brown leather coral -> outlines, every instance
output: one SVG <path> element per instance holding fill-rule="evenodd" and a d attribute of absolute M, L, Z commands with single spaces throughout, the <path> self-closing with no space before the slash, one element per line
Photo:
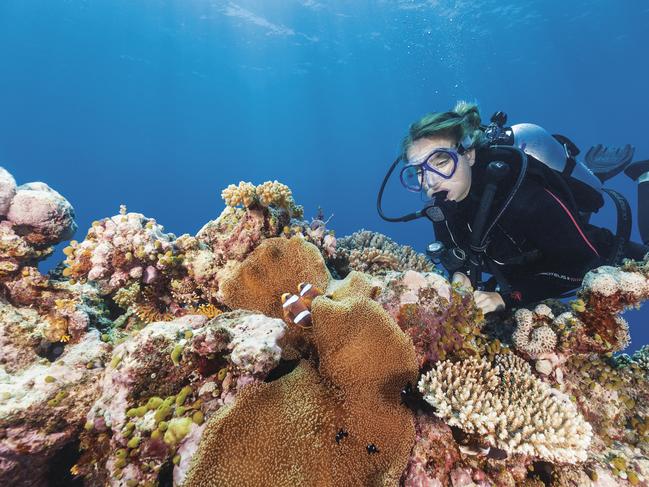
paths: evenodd
<path fill-rule="evenodd" d="M 304 360 L 290 373 L 273 382 L 254 384 L 241 391 L 234 404 L 211 419 L 205 431 L 185 486 L 249 485 L 280 486 L 397 485 L 415 440 L 414 422 L 411 411 L 400 403 L 400 392 L 407 382 L 415 383 L 418 375 L 417 363 L 412 343 L 380 305 L 366 296 L 348 295 L 335 300 L 320 295 L 313 302 L 313 339 L 318 346 L 319 368 Z"/>
<path fill-rule="evenodd" d="M 268 316 L 282 318 L 280 297 L 285 292 L 296 292 L 299 282 L 309 282 L 321 289 L 326 289 L 330 276 L 324 261 L 317 247 L 301 238 L 295 237 L 288 239 L 281 237 L 265 239 L 243 262 L 230 262 L 219 276 L 219 292 L 221 301 L 233 309 L 245 309 L 258 311 Z"/>

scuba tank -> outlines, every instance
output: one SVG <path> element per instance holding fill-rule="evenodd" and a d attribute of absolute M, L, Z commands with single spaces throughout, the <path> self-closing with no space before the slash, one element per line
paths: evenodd
<path fill-rule="evenodd" d="M 574 215 L 578 216 L 581 224 L 587 224 L 591 216 L 604 206 L 604 195 L 608 196 L 616 206 L 617 220 L 615 241 L 606 263 L 612 265 L 620 263 L 624 255 L 624 251 L 630 237 L 632 220 L 630 207 L 625 197 L 615 190 L 603 187 L 602 180 L 587 165 L 576 158 L 580 151 L 571 140 L 561 134 L 551 134 L 541 127 L 530 123 L 523 123 L 505 127 L 507 116 L 502 112 L 498 112 L 491 117 L 491 124 L 484 129 L 489 141 L 493 136 L 498 143 L 518 147 L 530 156 L 528 172 L 539 177 L 550 187 L 559 192 Z"/>

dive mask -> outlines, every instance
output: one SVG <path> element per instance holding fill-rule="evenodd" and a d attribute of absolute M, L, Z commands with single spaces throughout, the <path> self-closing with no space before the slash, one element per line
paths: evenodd
<path fill-rule="evenodd" d="M 400 180 L 403 186 L 410 191 L 415 192 L 420 192 L 426 187 L 432 186 L 431 180 L 438 176 L 446 180 L 452 178 L 458 166 L 459 154 L 456 149 L 446 148 L 437 148 L 430 153 L 420 162 L 409 163 L 400 171 Z"/>

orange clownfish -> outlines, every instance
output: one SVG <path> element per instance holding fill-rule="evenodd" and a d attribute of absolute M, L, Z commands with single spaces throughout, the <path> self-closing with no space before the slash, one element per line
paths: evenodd
<path fill-rule="evenodd" d="M 298 284 L 298 292 L 300 297 L 304 302 L 306 306 L 310 309 L 313 299 L 318 296 L 324 294 L 318 288 L 309 283 L 301 282 L 303 283 Z"/>
<path fill-rule="evenodd" d="M 294 324 L 306 329 L 312 327 L 312 319 L 310 311 L 302 298 L 296 295 L 288 293 L 284 293 L 281 298 L 283 311 L 284 320 L 289 324 Z"/>

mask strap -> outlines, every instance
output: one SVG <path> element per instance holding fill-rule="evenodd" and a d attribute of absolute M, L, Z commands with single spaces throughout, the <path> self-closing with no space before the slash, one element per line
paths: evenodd
<path fill-rule="evenodd" d="M 471 148 L 472 144 L 472 140 L 471 136 L 467 134 L 463 139 L 463 140 L 458 143 L 458 152 L 461 156 L 462 155 L 468 151 Z"/>

